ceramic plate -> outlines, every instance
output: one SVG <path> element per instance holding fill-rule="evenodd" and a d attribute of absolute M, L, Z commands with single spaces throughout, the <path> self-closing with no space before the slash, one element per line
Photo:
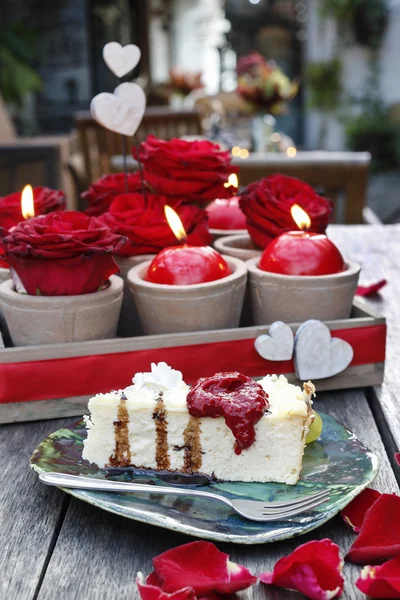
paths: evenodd
<path fill-rule="evenodd" d="M 272 542 L 304 534 L 318 527 L 330 519 L 342 509 L 374 479 L 378 470 L 378 461 L 376 455 L 366 448 L 351 432 L 330 416 L 322 414 L 323 430 L 321 438 L 306 447 L 301 478 L 296 486 L 270 483 L 245 483 L 239 482 L 211 483 L 206 487 L 211 491 L 228 497 L 265 501 L 294 499 L 328 487 L 331 493 L 329 501 L 320 506 L 303 521 L 264 523 L 249 521 L 232 512 L 226 505 L 206 499 L 163 496 L 162 487 L 165 483 L 154 476 L 154 482 L 160 486 L 156 493 L 149 495 L 139 495 L 64 489 L 71 495 L 103 509 L 128 518 L 210 540 L 250 544 Z M 61 429 L 52 434 L 37 447 L 31 459 L 31 467 L 38 472 L 60 472 L 129 481 L 141 476 L 128 472 L 115 476 L 88 463 L 81 458 L 83 442 L 86 432 L 82 421 L 68 428 Z"/>

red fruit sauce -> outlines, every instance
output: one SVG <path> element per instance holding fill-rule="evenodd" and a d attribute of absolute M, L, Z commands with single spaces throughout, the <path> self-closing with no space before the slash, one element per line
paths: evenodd
<path fill-rule="evenodd" d="M 189 414 L 194 417 L 224 417 L 226 424 L 232 432 L 235 438 L 234 450 L 236 454 L 241 454 L 242 450 L 250 447 L 255 442 L 255 425 L 269 408 L 268 395 L 259 384 L 248 377 L 238 372 L 227 372 L 225 373 L 218 373 L 211 377 L 200 379 L 190 390 L 187 397 L 187 403 Z"/>

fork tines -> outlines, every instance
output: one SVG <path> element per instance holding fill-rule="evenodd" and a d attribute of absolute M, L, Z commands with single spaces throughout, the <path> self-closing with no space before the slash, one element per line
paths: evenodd
<path fill-rule="evenodd" d="M 285 502 L 275 502 L 267 503 L 262 511 L 264 515 L 269 515 L 273 516 L 277 515 L 284 516 L 288 516 L 297 514 L 315 507 L 324 502 L 329 498 L 329 490 L 324 490 L 314 494 L 291 501 Z"/>

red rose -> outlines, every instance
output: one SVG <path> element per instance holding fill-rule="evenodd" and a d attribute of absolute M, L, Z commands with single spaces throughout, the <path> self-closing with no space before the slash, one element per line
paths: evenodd
<path fill-rule="evenodd" d="M 238 168 L 232 166 L 229 152 L 220 151 L 219 146 L 209 141 L 197 141 L 189 142 L 178 139 L 167 141 L 161 140 L 150 134 L 145 142 L 141 144 L 139 157 L 143 164 L 145 178 L 149 185 L 159 194 L 183 198 L 187 201 L 194 201 L 206 203 L 217 198 L 228 198 L 238 191 L 234 186 L 224 187 L 230 174 L 238 172 Z M 133 149 L 134 158 L 138 157 L 137 151 Z"/>
<path fill-rule="evenodd" d="M 84 212 L 90 216 L 98 216 L 109 210 L 111 203 L 116 196 L 121 194 L 126 193 L 125 173 L 119 173 L 117 174 L 109 174 L 102 177 L 97 181 L 91 184 L 88 190 L 81 194 L 81 198 L 88 202 L 89 206 Z M 139 171 L 138 173 L 128 174 L 128 192 L 139 192 L 143 188 Z"/>
<path fill-rule="evenodd" d="M 240 75 L 250 73 L 257 67 L 268 67 L 268 64 L 265 58 L 258 52 L 255 51 L 245 56 L 241 56 L 238 61 L 236 69 L 237 74 Z"/>
<path fill-rule="evenodd" d="M 148 194 L 145 200 L 144 195 L 137 193 L 118 195 L 112 202 L 109 212 L 103 214 L 99 220 L 106 225 L 115 233 L 125 236 L 127 240 L 117 253 L 121 256 L 130 256 L 151 253 L 157 253 L 162 249 L 168 246 L 178 245 L 178 241 L 167 222 L 164 212 L 164 206 L 170 203 L 178 214 L 186 231 L 188 244 L 197 246 L 208 245 L 211 241 L 211 236 L 208 229 L 207 216 L 204 210 L 194 205 L 183 204 L 181 200 L 171 202 L 171 198 Z"/>
<path fill-rule="evenodd" d="M 52 212 L 65 210 L 66 202 L 66 198 L 64 192 L 60 190 L 54 190 L 47 188 L 37 187 L 33 189 L 34 207 L 36 216 L 43 215 Z M 16 193 L 0 198 L 0 226 L 8 230 L 24 220 L 21 210 L 21 198 L 22 192 L 16 192 Z"/>
<path fill-rule="evenodd" d="M 28 294 L 34 295 L 39 294 L 49 296 L 76 295 L 95 292 L 106 282 L 111 275 L 118 272 L 118 268 L 113 259 L 112 255 L 123 241 L 121 237 L 113 233 L 96 219 L 74 211 L 53 213 L 30 219 L 19 224 L 10 232 L 3 232 L 4 258 L 10 267 L 14 269 L 20 278 Z"/>
<path fill-rule="evenodd" d="M 241 192 L 240 206 L 247 218 L 247 228 L 255 245 L 264 248 L 276 237 L 286 231 L 291 231 L 299 229 L 293 219 L 290 210 L 293 205 L 297 204 L 306 211 L 311 220 L 310 231 L 323 233 L 327 227 L 332 210 L 330 201 L 316 193 L 314 189 L 306 183 L 295 178 L 277 174 L 262 179 L 250 184 Z"/>

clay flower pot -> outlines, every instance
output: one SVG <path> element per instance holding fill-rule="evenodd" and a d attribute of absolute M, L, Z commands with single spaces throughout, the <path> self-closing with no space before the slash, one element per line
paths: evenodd
<path fill-rule="evenodd" d="M 10 274 L 10 270 L 5 268 L 0 268 L 0 284 L 10 279 L 11 275 Z"/>
<path fill-rule="evenodd" d="M 212 282 L 190 285 L 169 285 L 152 283 L 145 280 L 146 273 L 151 261 L 147 261 L 131 269 L 128 274 L 128 283 L 136 304 L 145 334 L 155 334 L 212 330 L 238 327 L 246 285 L 247 275 L 247 270 L 243 261 L 231 257 L 223 256 L 232 271 L 231 275 Z"/>
<path fill-rule="evenodd" d="M 116 276 L 111 276 L 109 287 L 93 293 L 74 296 L 33 296 L 16 292 L 12 280 L 8 280 L 0 285 L 0 306 L 3 311 L 14 346 L 25 346 L 106 339 L 115 337 L 123 293 L 123 282 L 121 278 Z"/>
<path fill-rule="evenodd" d="M 250 259 L 246 263 L 249 274 L 249 278 L 251 301 L 254 323 L 257 325 L 268 324 L 278 320 L 286 322 L 302 322 L 309 319 L 330 320 L 345 319 L 349 317 L 360 273 L 360 264 L 347 262 L 345 270 L 339 273 L 319 276 L 297 276 L 285 275 L 264 271 L 258 268 L 259 257 Z"/>
<path fill-rule="evenodd" d="M 234 257 L 246 261 L 251 258 L 255 257 L 259 258 L 262 254 L 262 250 L 256 248 L 252 242 L 247 230 L 243 230 L 242 232 L 238 232 L 234 235 L 224 236 L 217 239 L 214 243 L 215 249 L 222 254 Z M 247 287 L 244 299 L 242 314 L 240 322 L 240 327 L 247 327 L 253 325 L 253 321 L 251 307 L 249 289 L 249 283 L 247 283 Z"/>
<path fill-rule="evenodd" d="M 124 283 L 123 299 L 120 314 L 117 331 L 118 335 L 122 337 L 130 337 L 143 335 L 143 329 L 133 297 L 129 289 L 127 281 L 127 274 L 131 268 L 145 261 L 152 260 L 156 254 L 144 254 L 128 257 L 124 257 L 114 256 L 115 261 L 120 269 L 119 276 L 123 279 Z"/>
<path fill-rule="evenodd" d="M 234 257 L 246 261 L 254 257 L 260 257 L 262 253 L 262 250 L 255 247 L 248 233 L 244 232 L 239 234 L 224 236 L 217 239 L 214 243 L 214 247 L 219 253 Z"/>

